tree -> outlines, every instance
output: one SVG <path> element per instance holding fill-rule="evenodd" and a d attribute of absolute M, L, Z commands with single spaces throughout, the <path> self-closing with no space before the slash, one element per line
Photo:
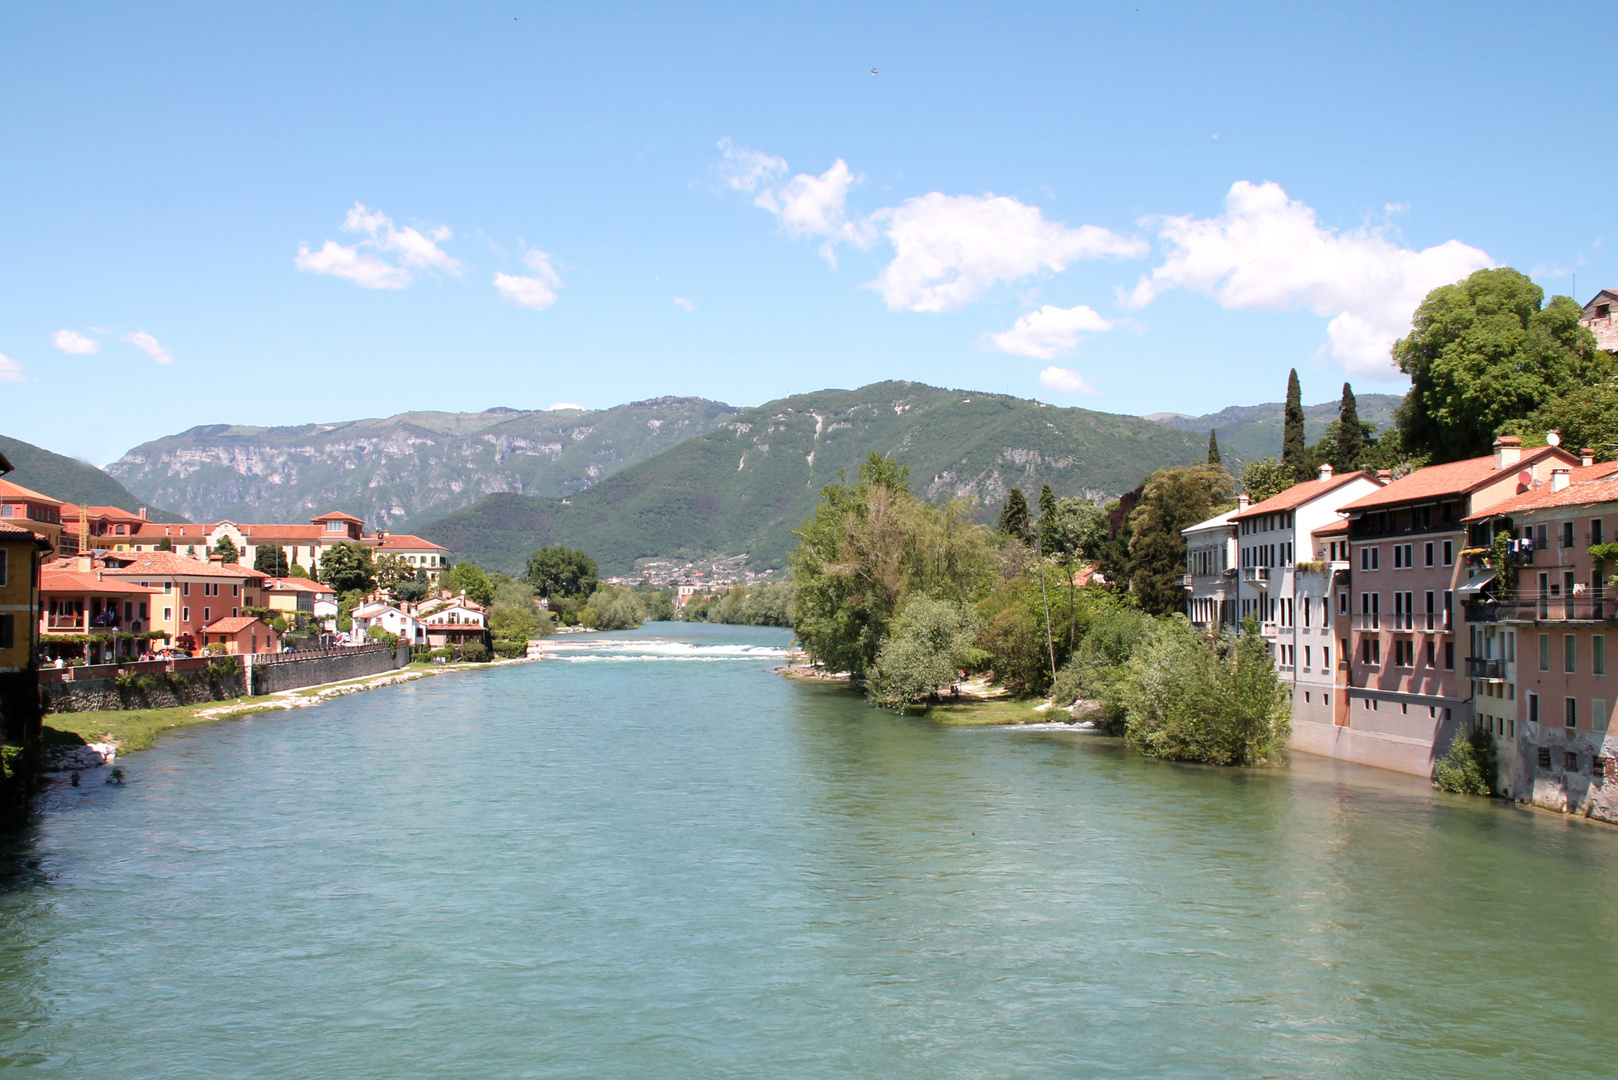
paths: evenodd
<path fill-rule="evenodd" d="M 1030 525 L 1030 513 L 1024 496 L 1020 489 L 1013 487 L 998 520 L 998 531 L 1023 543 L 1031 545 L 1033 541 Z"/>
<path fill-rule="evenodd" d="M 319 581 L 331 586 L 338 593 L 369 592 L 374 586 L 372 551 L 368 546 L 350 541 L 343 541 L 327 547 L 323 553 L 319 569 Z"/>
<path fill-rule="evenodd" d="M 1049 484 L 1044 484 L 1039 498 L 1040 516 L 1037 526 L 1040 552 L 1047 556 L 1055 556 L 1060 554 L 1062 549 L 1060 513 L 1056 499 Z"/>
<path fill-rule="evenodd" d="M 1345 381 L 1340 404 L 1336 466 L 1339 470 L 1346 471 L 1356 468 L 1365 445 L 1364 431 L 1357 415 L 1357 401 L 1349 383 Z"/>
<path fill-rule="evenodd" d="M 465 561 L 456 564 L 440 577 L 440 586 L 454 593 L 464 593 L 467 598 L 477 604 L 486 606 L 492 603 L 495 595 L 495 586 L 489 575 L 475 564 Z"/>
<path fill-rule="evenodd" d="M 1525 419 L 1509 422 L 1501 427 L 1500 434 L 1514 434 L 1523 437 L 1525 445 L 1542 445 L 1549 431 L 1558 431 L 1564 448 L 1573 451 L 1583 448 L 1594 449 L 1600 459 L 1611 460 L 1618 449 L 1618 378 L 1607 378 L 1592 385 L 1578 387 L 1553 397 Z"/>
<path fill-rule="evenodd" d="M 409 565 L 408 560 L 402 555 L 390 553 L 375 557 L 373 564 L 373 576 L 377 588 L 389 594 L 392 599 L 397 602 L 401 599 L 399 591 L 402 586 L 415 583 L 417 576 L 417 569 Z"/>
<path fill-rule="evenodd" d="M 239 550 L 228 535 L 222 535 L 212 550 L 212 554 L 222 556 L 222 562 L 226 564 L 236 564 L 239 559 Z"/>
<path fill-rule="evenodd" d="M 1130 586 L 1141 608 L 1156 615 L 1182 611 L 1186 597 L 1177 577 L 1183 572 L 1186 546 L 1181 530 L 1212 517 L 1218 507 L 1229 504 L 1233 479 L 1222 467 L 1200 465 L 1161 470 L 1147 479 L 1140 502 L 1130 516 L 1132 535 L 1129 544 Z"/>
<path fill-rule="evenodd" d="M 1210 428 L 1207 456 L 1207 464 L 1214 465 L 1221 465 L 1222 461 L 1218 445 L 1216 431 Z"/>
<path fill-rule="evenodd" d="M 630 629 L 641 625 L 645 615 L 644 610 L 635 594 L 628 589 L 602 585 L 587 600 L 580 614 L 580 621 L 587 627 L 602 630 Z"/>
<path fill-rule="evenodd" d="M 963 602 L 916 597 L 906 603 L 889 636 L 880 649 L 870 678 L 870 698 L 877 704 L 896 708 L 925 701 L 956 679 L 959 666 L 975 667 L 978 652 L 973 644 L 981 627 L 971 607 Z"/>
<path fill-rule="evenodd" d="M 1405 450 L 1440 463 L 1488 454 L 1496 433 L 1510 421 L 1524 419 L 1556 397 L 1610 378 L 1615 373 L 1614 359 L 1597 348 L 1593 334 L 1579 322 L 1583 309 L 1570 298 L 1558 296 L 1543 304 L 1544 292 L 1527 277 L 1510 268 L 1479 270 L 1461 282 L 1431 290 L 1413 315 L 1411 333 L 1393 345 L 1393 360 L 1413 383 L 1396 417 Z"/>
<path fill-rule="evenodd" d="M 587 597 L 594 593 L 598 579 L 598 563 L 582 551 L 557 546 L 538 549 L 527 558 L 526 579 L 542 597 Z"/>
<path fill-rule="evenodd" d="M 268 544 L 257 547 L 254 559 L 254 569 L 274 577 L 285 577 L 289 575 L 289 566 L 283 549 L 277 544 Z"/>
<path fill-rule="evenodd" d="M 1246 464 L 1241 475 L 1241 485 L 1252 503 L 1261 502 L 1291 487 L 1294 482 L 1282 463 L 1272 457 L 1257 459 Z"/>
<path fill-rule="evenodd" d="M 1281 465 L 1284 472 L 1296 483 L 1308 478 L 1305 472 L 1305 453 L 1306 449 L 1304 413 L 1301 401 L 1301 389 L 1296 370 L 1290 369 L 1284 411 L 1284 426 Z"/>
<path fill-rule="evenodd" d="M 154 548 L 154 550 L 171 552 L 175 549 L 171 538 L 167 536 L 160 538 Z"/>
<path fill-rule="evenodd" d="M 309 572 L 295 560 L 290 564 L 286 576 L 294 578 L 308 579 L 310 577 Z"/>

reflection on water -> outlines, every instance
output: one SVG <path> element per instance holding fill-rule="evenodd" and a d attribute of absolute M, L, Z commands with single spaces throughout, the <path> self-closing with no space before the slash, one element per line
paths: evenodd
<path fill-rule="evenodd" d="M 786 634 L 747 628 L 655 626 L 639 632 L 553 640 L 547 663 L 454 674 L 301 710 L 190 729 L 125 762 L 129 785 L 58 792 L 36 828 L 0 860 L 0 1076 L 896 1076 L 1432 1076 L 1611 1075 L 1605 1002 L 1618 987 L 1613 919 L 1618 831 L 1436 793 L 1420 780 L 1301 757 L 1286 771 L 1230 771 L 1148 762 L 1109 739 L 1061 731 L 949 729 L 871 709 L 846 690 L 773 677 Z"/>

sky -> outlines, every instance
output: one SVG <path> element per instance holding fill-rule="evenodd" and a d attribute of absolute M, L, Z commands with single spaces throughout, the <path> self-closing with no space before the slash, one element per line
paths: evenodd
<path fill-rule="evenodd" d="M 1426 290 L 1487 266 L 1512 266 L 1582 302 L 1618 280 L 1609 242 L 1613 141 L 1603 122 L 1614 79 L 1604 8 L 1589 4 L 1127 3 L 613 5 L 608 3 L 5 5 L 0 14 L 0 431 L 102 465 L 142 442 L 203 424 L 298 425 L 422 410 L 607 406 L 668 394 L 750 405 L 795 393 L 899 378 L 1121 413 L 1202 413 L 1281 398 L 1289 368 L 1298 369 L 1307 403 L 1336 399 L 1346 378 L 1362 393 L 1405 389 L 1387 354 Z"/>

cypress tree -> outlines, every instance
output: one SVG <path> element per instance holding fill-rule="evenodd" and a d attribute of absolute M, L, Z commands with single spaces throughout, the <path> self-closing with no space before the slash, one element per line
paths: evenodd
<path fill-rule="evenodd" d="M 1048 556 L 1061 554 L 1061 531 L 1059 526 L 1057 502 L 1049 485 L 1044 483 L 1039 500 L 1040 515 L 1038 523 L 1039 536 L 1042 553 Z"/>
<path fill-rule="evenodd" d="M 1339 467 L 1346 471 L 1355 468 L 1364 449 L 1363 431 L 1357 413 L 1357 401 L 1349 383 L 1344 382 L 1340 407 L 1339 432 Z"/>
<path fill-rule="evenodd" d="M 1300 482 L 1304 479 L 1305 459 L 1306 454 L 1303 409 L 1301 403 L 1301 390 L 1296 370 L 1291 369 L 1289 376 L 1284 415 L 1284 429 L 1281 462 L 1285 475 L 1294 482 Z"/>
<path fill-rule="evenodd" d="M 1024 494 L 1017 488 L 1013 488 L 1000 515 L 998 525 L 999 531 L 1029 545 L 1032 540 L 1030 525 L 1030 513 Z"/>
<path fill-rule="evenodd" d="M 1207 456 L 1207 463 L 1211 465 L 1218 465 L 1222 463 L 1215 430 L 1210 429 Z"/>

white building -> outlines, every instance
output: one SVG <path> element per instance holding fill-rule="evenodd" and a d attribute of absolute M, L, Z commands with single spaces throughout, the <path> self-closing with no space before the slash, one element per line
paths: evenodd
<path fill-rule="evenodd" d="M 1200 628 L 1222 625 L 1232 628 L 1237 627 L 1236 584 L 1238 549 L 1235 516 L 1248 505 L 1244 494 L 1236 508 L 1182 530 L 1187 550 L 1186 570 L 1181 583 L 1188 591 L 1186 614 L 1191 622 Z"/>
<path fill-rule="evenodd" d="M 358 606 L 351 613 L 354 634 L 363 637 L 370 628 L 378 627 L 388 633 L 395 635 L 403 642 L 413 645 L 427 643 L 426 626 L 421 620 L 381 601 L 372 600 Z"/>
<path fill-rule="evenodd" d="M 1339 509 L 1382 487 L 1384 482 L 1362 470 L 1334 477 L 1330 464 L 1322 466 L 1317 479 L 1301 483 L 1234 514 L 1239 552 L 1239 618 L 1254 615 L 1271 647 L 1280 677 L 1293 686 L 1293 718 L 1331 724 L 1332 696 L 1340 647 L 1334 634 L 1331 594 L 1334 574 L 1346 570 L 1346 558 L 1334 560 L 1330 549 L 1318 550 L 1315 534 L 1343 522 Z"/>

